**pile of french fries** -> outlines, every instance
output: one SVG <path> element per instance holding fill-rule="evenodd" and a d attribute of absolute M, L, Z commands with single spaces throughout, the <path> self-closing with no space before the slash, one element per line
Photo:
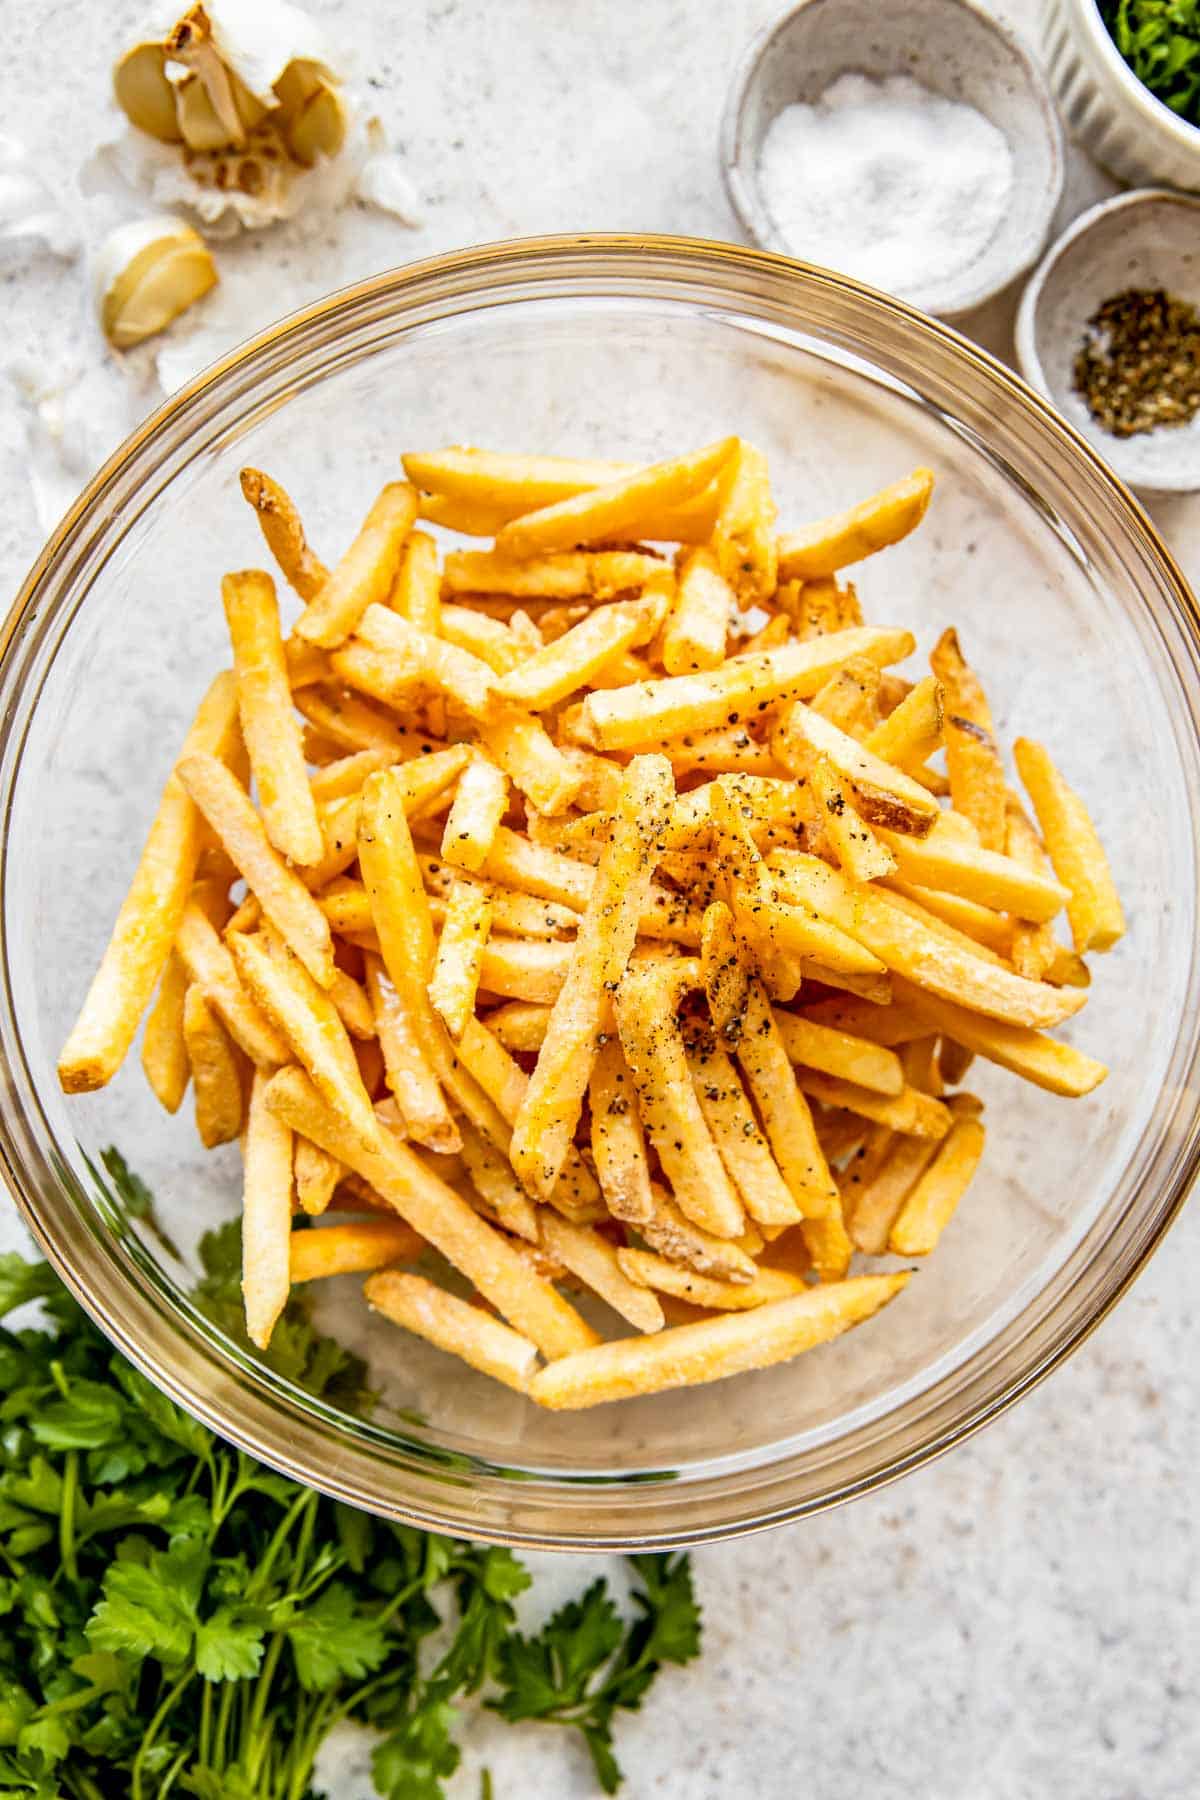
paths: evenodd
<path fill-rule="evenodd" d="M 905 1286 L 907 1269 L 852 1273 L 854 1256 L 915 1258 L 932 1252 L 980 1163 L 983 1105 L 960 1085 L 977 1056 L 1065 1097 L 1089 1093 L 1105 1066 L 1047 1033 L 1085 1003 L 1088 952 L 1108 950 L 1124 930 L 1120 905 L 1090 816 L 1040 744 L 1018 740 L 1013 756 L 1037 823 L 1006 777 L 984 689 L 949 629 L 914 682 L 892 672 L 917 648 L 909 631 L 867 626 L 843 569 L 908 535 L 926 512 L 934 477 L 922 469 L 845 513 L 778 536 L 765 458 L 735 437 L 649 467 L 453 450 L 406 456 L 339 562 L 328 568 L 308 545 L 296 506 L 272 478 L 246 468 L 241 486 L 301 613 L 285 638 L 272 576 L 247 570 L 222 583 L 233 661 L 206 693 L 170 778 L 114 933 L 58 1067 L 68 1093 L 100 1088 L 118 1069 L 149 1006 L 141 1059 L 156 1096 L 175 1112 L 190 1085 L 204 1145 L 240 1139 L 244 1164 L 244 1289 L 249 1336 L 265 1347 L 294 1282 L 358 1271 L 378 1312 L 545 1406 L 571 1409 L 780 1363 L 868 1318 Z M 444 554 L 419 520 L 494 543 Z M 1065 908 L 1070 948 L 1051 924 Z"/>

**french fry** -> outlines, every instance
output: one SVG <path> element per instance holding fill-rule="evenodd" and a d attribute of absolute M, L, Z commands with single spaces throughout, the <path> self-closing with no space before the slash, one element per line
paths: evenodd
<path fill-rule="evenodd" d="M 555 1186 L 577 1124 L 595 1052 L 597 1033 L 603 1028 L 609 1000 L 624 976 L 649 888 L 654 861 L 654 845 L 669 816 L 675 788 L 669 767 L 662 758 L 644 757 L 631 762 L 614 819 L 612 835 L 599 865 L 560 994 L 555 1000 L 546 1035 L 521 1113 L 515 1122 L 511 1155 L 515 1170 L 529 1190 L 547 1197 Z"/>
<path fill-rule="evenodd" d="M 924 839 L 932 830 L 939 815 L 938 803 L 921 785 L 874 754 L 815 710 L 796 700 L 788 709 L 786 717 L 772 738 L 772 750 L 785 766 L 803 765 L 813 757 L 824 757 L 838 776 L 851 785 L 858 810 L 870 824 Z"/>
<path fill-rule="evenodd" d="M 389 761 L 402 760 L 444 747 L 431 740 L 431 735 L 408 730 L 396 724 L 380 709 L 345 689 L 320 684 L 294 695 L 295 706 L 321 735 L 341 751 L 355 752 L 366 751 L 390 752 Z"/>
<path fill-rule="evenodd" d="M 922 521 L 932 493 L 935 478 L 930 470 L 920 467 L 904 479 L 886 487 L 867 500 L 843 512 L 820 519 L 802 531 L 781 536 L 778 543 L 778 565 L 780 581 L 830 576 L 842 569 L 902 540 Z"/>
<path fill-rule="evenodd" d="M 429 987 L 429 1001 L 454 1039 L 461 1038 L 469 1016 L 473 1014 L 483 961 L 492 921 L 492 906 L 486 891 L 475 883 L 462 880 L 455 883 L 447 900 L 445 920 L 439 940 Z"/>
<path fill-rule="evenodd" d="M 193 1087 L 197 1134 L 206 1149 L 236 1139 L 242 1130 L 245 1107 L 242 1071 L 234 1045 L 215 1012 L 211 1010 L 197 985 L 188 986 L 184 1007 L 183 1032 Z"/>
<path fill-rule="evenodd" d="M 891 1134 L 879 1167 L 860 1185 L 850 1216 L 849 1226 L 854 1245 L 866 1254 L 881 1255 L 886 1252 L 891 1229 L 908 1195 L 937 1155 L 943 1140 Z"/>
<path fill-rule="evenodd" d="M 269 476 L 251 467 L 245 467 L 239 472 L 243 496 L 255 511 L 262 533 L 284 577 L 306 603 L 314 599 L 328 579 L 329 571 L 308 545 L 298 511 L 285 490 Z"/>
<path fill-rule="evenodd" d="M 956 832 L 937 825 L 923 841 L 885 830 L 880 836 L 892 852 L 902 878 L 921 887 L 949 892 L 997 911 L 1006 911 L 1037 922 L 1050 920 L 1060 911 L 1067 896 L 1066 889 L 1057 882 L 1006 855 L 963 841 Z"/>
<path fill-rule="evenodd" d="M 460 777 L 442 838 L 442 855 L 447 862 L 476 873 L 482 870 L 490 854 L 508 803 L 507 781 L 503 773 L 484 756 L 470 760 Z"/>
<path fill-rule="evenodd" d="M 907 1274 L 867 1276 L 828 1285 L 745 1312 L 671 1328 L 651 1336 L 618 1340 L 563 1358 L 536 1374 L 527 1389 L 537 1404 L 554 1409 L 574 1409 L 628 1397 L 699 1384 L 782 1362 L 833 1338 L 871 1316 L 898 1293 L 908 1281 Z"/>
<path fill-rule="evenodd" d="M 374 1039 L 377 1034 L 372 1007 L 366 992 L 357 980 L 338 968 L 335 972 L 334 981 L 328 992 L 340 1019 L 351 1036 L 363 1042 Z"/>
<path fill-rule="evenodd" d="M 542 1212 L 540 1223 L 542 1241 L 546 1250 L 621 1316 L 641 1332 L 652 1333 L 662 1329 L 665 1322 L 661 1305 L 645 1284 L 636 1283 L 622 1267 L 617 1249 L 597 1231 L 590 1227 L 575 1225 L 551 1212 Z"/>
<path fill-rule="evenodd" d="M 974 945 L 970 954 L 947 937 L 935 933 L 896 904 L 895 898 L 872 888 L 854 890 L 842 876 L 817 859 L 800 853 L 788 856 L 786 877 L 789 894 L 800 897 L 871 950 L 890 970 L 938 996 L 1008 1023 L 1039 1028 L 1055 1025 L 1079 1010 L 1086 996 L 1026 981 L 1005 968 L 983 960 L 988 953 Z"/>
<path fill-rule="evenodd" d="M 1010 953 L 1014 968 L 1029 979 L 1039 979 L 1046 975 L 1055 960 L 1059 947 L 1054 934 L 1047 924 L 1018 918 L 1012 922 Z M 1027 871 L 1039 876 L 1049 876 L 1051 866 L 1040 838 L 1015 792 L 1010 789 L 1006 796 L 1005 854 Z"/>
<path fill-rule="evenodd" d="M 463 1159 L 473 1187 L 504 1228 L 522 1239 L 535 1244 L 539 1242 L 538 1212 L 516 1179 L 504 1155 L 465 1119 L 461 1123 Z"/>
<path fill-rule="evenodd" d="M 881 1006 L 865 999 L 839 996 L 805 1004 L 801 1015 L 806 1022 L 891 1048 L 925 1035 L 930 1027 L 918 1008 L 892 1003 Z M 877 1082 L 864 1080 L 860 1077 L 847 1076 L 865 1086 L 878 1086 Z M 826 1068 L 824 1061 L 808 1059 L 813 1067 Z M 830 1069 L 829 1073 L 848 1073 L 843 1070 Z"/>
<path fill-rule="evenodd" d="M 555 1357 L 596 1342 L 596 1333 L 553 1288 L 533 1274 L 510 1244 L 471 1208 L 468 1202 L 430 1172 L 412 1151 L 385 1131 L 378 1148 L 369 1152 L 324 1102 L 302 1070 L 283 1070 L 271 1083 L 270 1104 L 277 1117 L 349 1165 L 423 1237 L 478 1288 L 505 1318 L 519 1323 L 546 1357 Z"/>
<path fill-rule="evenodd" d="M 424 1248 L 424 1242 L 411 1228 L 398 1219 L 381 1218 L 292 1231 L 290 1239 L 290 1278 L 293 1285 L 333 1276 L 375 1271 L 397 1262 L 416 1260 Z"/>
<path fill-rule="evenodd" d="M 734 592 L 721 573 L 713 550 L 700 546 L 685 553 L 679 563 L 674 606 L 662 632 L 662 662 L 669 676 L 718 668 L 725 659 L 726 632 L 735 603 Z"/>
<path fill-rule="evenodd" d="M 1070 893 L 1066 908 L 1075 949 L 1079 953 L 1108 950 L 1125 933 L 1124 917 L 1105 853 L 1083 802 L 1061 775 L 1043 746 L 1028 739 L 1017 739 L 1013 750 L 1019 773 L 1032 802 L 1055 873 Z"/>
<path fill-rule="evenodd" d="M 320 1215 L 328 1209 L 335 1191 L 345 1172 L 338 1160 L 305 1138 L 296 1137 L 294 1147 L 294 1176 L 297 1200 L 302 1210 L 309 1215 Z"/>
<path fill-rule="evenodd" d="M 675 1014 L 678 992 L 675 971 L 663 966 L 631 964 L 616 994 L 616 1013 L 622 1049 L 634 1080 L 642 1123 L 681 1211 L 704 1231 L 716 1237 L 736 1238 L 744 1227 L 744 1213 L 714 1142 L 689 1075 L 681 1032 Z"/>
<path fill-rule="evenodd" d="M 548 1006 L 509 1000 L 487 1014 L 485 1025 L 508 1051 L 536 1054 L 543 1042 L 550 1010 Z"/>
<path fill-rule="evenodd" d="M 649 512 L 684 502 L 704 490 L 736 448 L 736 439 L 726 439 L 686 456 L 643 468 L 603 486 L 557 502 L 512 521 L 496 537 L 498 554 L 517 559 L 620 537 Z"/>
<path fill-rule="evenodd" d="M 800 1066 L 796 1070 L 796 1081 L 805 1094 L 827 1106 L 844 1108 L 900 1133 L 941 1139 L 949 1129 L 950 1117 L 946 1108 L 937 1100 L 907 1084 L 899 1095 L 888 1096 L 827 1074 Z"/>
<path fill-rule="evenodd" d="M 846 1277 L 853 1256 L 854 1246 L 847 1229 L 840 1197 L 838 1203 L 820 1218 L 803 1220 L 800 1230 L 812 1268 L 821 1283 L 837 1283 Z"/>
<path fill-rule="evenodd" d="M 494 691 L 503 701 L 539 712 L 553 706 L 592 681 L 610 660 L 630 648 L 647 642 L 656 632 L 668 602 L 664 592 L 648 590 L 641 600 L 610 603 L 592 610 L 581 622 L 495 682 Z"/>
<path fill-rule="evenodd" d="M 814 695 L 845 660 L 861 655 L 882 666 L 909 656 L 916 645 L 910 633 L 861 627 L 805 642 L 791 642 L 776 650 L 724 664 L 718 669 L 662 678 L 589 695 L 581 708 L 580 728 L 585 743 L 598 750 L 639 749 L 645 742 L 724 725 L 736 725 L 751 718 L 760 706 Z"/>
<path fill-rule="evenodd" d="M 450 1294 L 420 1276 L 389 1271 L 370 1276 L 363 1287 L 368 1304 L 390 1320 L 518 1392 L 525 1393 L 537 1362 L 537 1345 L 477 1307 Z"/>
<path fill-rule="evenodd" d="M 959 938 L 968 937 L 1003 962 L 1011 960 L 1017 927 L 1009 916 L 957 895 L 913 884 L 894 876 L 884 879 L 881 885 L 921 910 L 912 915 L 928 920 L 930 915 L 954 930 Z M 1039 979 L 1038 975 L 1029 975 L 1028 969 L 1016 969 L 1031 979 Z M 1054 935 L 1045 927 L 1052 940 Z"/>
<path fill-rule="evenodd" d="M 717 476 L 719 508 L 712 542 L 724 580 L 733 588 L 743 609 L 770 598 L 776 587 L 777 550 L 773 532 L 776 516 L 765 456 L 753 446 L 739 439 L 732 454 L 726 459 Z"/>
<path fill-rule="evenodd" d="M 854 586 L 848 583 L 843 587 L 831 576 L 802 581 L 782 578 L 777 568 L 777 586 L 773 603 L 789 621 L 795 636 L 803 641 L 863 625 L 862 613 Z"/>
<path fill-rule="evenodd" d="M 178 765 L 179 778 L 217 835 L 273 925 L 319 985 L 328 988 L 334 979 L 332 940 L 328 922 L 300 879 L 284 864 L 268 840 L 262 824 L 245 791 L 226 766 L 211 755 L 201 753 L 185 756 Z"/>
<path fill-rule="evenodd" d="M 379 958 L 369 954 L 366 964 L 366 982 L 375 1015 L 379 1042 L 383 1055 L 388 1086 L 396 1099 L 410 1137 L 436 1151 L 457 1151 L 462 1142 L 423 1042 L 419 1026 L 408 1005 L 408 985 L 402 990 L 394 985 Z"/>
<path fill-rule="evenodd" d="M 347 1031 L 330 997 L 284 945 L 267 937 L 232 935 L 229 946 L 238 972 L 249 993 L 290 1047 L 297 1061 L 306 1069 L 319 1092 L 369 1148 L 378 1143 L 379 1129 Z"/>
<path fill-rule="evenodd" d="M 812 760 L 809 775 L 810 790 L 823 812 L 823 828 L 840 866 L 851 879 L 863 883 L 889 875 L 896 868 L 896 858 L 854 808 L 852 792 L 848 792 L 845 778 L 837 773 L 826 756 L 818 755 Z"/>
<path fill-rule="evenodd" d="M 697 1099 L 727 1173 L 737 1191 L 749 1217 L 760 1224 L 781 1227 L 798 1221 L 802 1216 L 765 1139 L 727 1053 L 713 1045 L 689 1051 L 688 1065 Z"/>
<path fill-rule="evenodd" d="M 933 1250 L 975 1173 L 984 1147 L 985 1129 L 977 1118 L 966 1116 L 957 1118 L 933 1161 L 912 1189 L 890 1231 L 889 1248 L 899 1256 L 925 1255 Z"/>
<path fill-rule="evenodd" d="M 523 600 L 567 601 L 581 598 L 590 601 L 602 601 L 641 588 L 665 566 L 660 558 L 638 551 L 581 551 L 516 558 L 497 547 L 494 552 L 452 552 L 447 556 L 442 576 L 444 595 L 467 598 L 477 593 L 506 595 Z"/>
<path fill-rule="evenodd" d="M 553 1006 L 562 992 L 575 951 L 573 942 L 522 939 L 493 935 L 485 948 L 479 984 L 487 992 L 497 997 Z"/>
<path fill-rule="evenodd" d="M 638 1234 L 655 1250 L 670 1260 L 680 1262 L 702 1274 L 733 1282 L 748 1282 L 754 1278 L 755 1265 L 748 1251 L 734 1240 L 720 1238 L 706 1232 L 689 1219 L 658 1183 L 651 1183 L 653 1210 L 650 1217 L 637 1225 Z"/>
<path fill-rule="evenodd" d="M 281 855 L 300 864 L 314 864 L 322 855 L 322 837 L 309 781 L 285 663 L 274 584 L 268 575 L 252 570 L 223 577 L 222 598 L 232 646 L 241 727 L 258 793 L 263 822 L 268 838 Z"/>
<path fill-rule="evenodd" d="M 812 1014 L 802 1016 L 776 1009 L 773 1017 L 790 1061 L 887 1096 L 900 1096 L 905 1085 L 901 1062 L 893 1050 L 878 1042 L 843 1029 L 822 1023 Z"/>
<path fill-rule="evenodd" d="M 515 1122 L 528 1089 L 529 1077 L 487 1025 L 473 1017 L 468 1020 L 457 1048 L 464 1065 L 495 1106 L 502 1119 L 510 1126 Z"/>
<path fill-rule="evenodd" d="M 800 973 L 805 981 L 818 983 L 827 988 L 842 989 L 875 1007 L 889 1007 L 892 1000 L 891 978 L 885 971 L 877 975 L 845 972 L 808 958 L 801 958 Z"/>
<path fill-rule="evenodd" d="M 493 692 L 495 678 L 487 664 L 444 639 L 424 630 L 383 605 L 369 605 L 358 624 L 358 639 L 371 648 L 396 659 L 397 671 L 414 668 L 418 679 L 442 693 L 476 721 L 487 720 L 495 711 Z"/>
<path fill-rule="evenodd" d="M 173 1114 L 178 1110 L 187 1088 L 190 1072 L 184 1033 L 184 1010 L 189 977 L 177 954 L 172 950 L 164 967 L 156 999 L 147 1017 L 141 1056 L 143 1070 L 151 1089 L 165 1110 Z"/>
<path fill-rule="evenodd" d="M 855 659 L 839 670 L 811 700 L 811 708 L 839 729 L 860 741 L 866 738 L 875 725 L 878 715 L 877 702 L 882 680 L 881 670 L 865 659 Z"/>
<path fill-rule="evenodd" d="M 244 1176 L 242 1230 L 243 1294 L 247 1332 L 252 1342 L 263 1351 L 268 1347 L 274 1327 L 287 1302 L 290 1289 L 290 1245 L 292 1202 L 292 1130 L 267 1104 L 268 1079 L 261 1070 L 255 1070 L 243 1143 Z"/>
<path fill-rule="evenodd" d="M 742 1033 L 750 986 L 750 971 L 738 945 L 733 916 L 728 906 L 721 900 L 707 906 L 704 914 L 701 938 L 701 975 L 713 1028 L 727 1044 L 735 1045 Z"/>
<path fill-rule="evenodd" d="M 751 983 L 737 1057 L 772 1151 L 798 1209 L 805 1217 L 820 1218 L 837 1203 L 838 1193 L 814 1129 L 811 1113 L 797 1083 L 776 1021 L 760 982 Z"/>
<path fill-rule="evenodd" d="M 864 747 L 881 760 L 915 775 L 942 744 L 944 731 L 944 691 L 936 677 L 931 675 L 915 685 L 893 710 L 864 739 Z"/>
<path fill-rule="evenodd" d="M 494 619 L 478 608 L 441 602 L 439 634 L 450 643 L 467 652 L 501 676 L 510 672 L 533 650 L 542 649 L 543 642 L 540 630 L 526 617 L 526 631 L 533 634 L 532 642 L 525 640 L 511 624 Z"/>
<path fill-rule="evenodd" d="M 186 907 L 176 939 L 176 948 L 190 979 L 225 1026 L 233 1040 L 257 1066 L 269 1069 L 291 1060 L 287 1043 L 249 996 L 240 979 L 229 950 L 195 898 Z"/>
<path fill-rule="evenodd" d="M 945 631 L 931 654 L 931 667 L 944 688 L 946 760 L 953 806 L 976 825 L 983 849 L 1001 852 L 1005 841 L 1005 781 L 1003 767 L 996 744 L 991 712 L 981 684 L 963 655 L 953 627 Z"/>
<path fill-rule="evenodd" d="M 994 1020 L 904 982 L 898 984 L 905 1008 L 926 1019 L 926 1027 L 937 1030 L 969 1050 L 1054 1093 L 1067 1097 L 1080 1097 L 1093 1091 L 1108 1075 L 1107 1067 L 1074 1047 L 1036 1031 Z"/>
<path fill-rule="evenodd" d="M 168 959 L 188 898 L 202 845 L 201 816 L 177 773 L 171 772 L 132 881 L 81 1010 L 58 1060 L 58 1078 L 65 1093 L 88 1092 L 106 1085 L 120 1067 Z M 236 687 L 231 673 L 218 674 L 202 701 L 184 744 L 182 761 L 200 754 L 212 759 L 233 754 L 238 740 Z"/>
<path fill-rule="evenodd" d="M 620 1267 L 631 1282 L 690 1302 L 697 1307 L 719 1311 L 746 1311 L 805 1291 L 806 1285 L 800 1277 L 783 1270 L 771 1268 L 758 1270 L 750 1283 L 731 1283 L 703 1276 L 655 1254 L 633 1249 L 620 1249 L 616 1253 Z"/>
<path fill-rule="evenodd" d="M 643 1130 L 636 1103 L 635 1085 L 617 1036 L 611 1033 L 598 1048 L 589 1080 L 590 1140 L 597 1177 L 608 1209 L 619 1221 L 641 1228 L 654 1214 L 654 1204 Z"/>
<path fill-rule="evenodd" d="M 562 812 L 573 803 L 581 784 L 581 776 L 552 741 L 540 721 L 531 715 L 513 710 L 479 726 L 480 741 L 491 759 L 527 798 L 538 812 L 553 814 Z"/>
<path fill-rule="evenodd" d="M 408 483 L 392 483 L 385 487 L 373 505 L 353 543 L 306 607 L 295 627 L 297 635 L 326 649 L 337 648 L 355 629 L 371 604 L 386 600 L 394 583 L 404 542 L 416 518 L 417 493 Z"/>
<path fill-rule="evenodd" d="M 911 1087 L 935 1098 L 941 1098 L 944 1086 L 938 1059 L 938 1038 L 936 1033 L 906 1044 L 899 1053 L 906 1087 Z"/>
<path fill-rule="evenodd" d="M 940 1040 L 938 1063 L 939 1072 L 944 1086 L 951 1087 L 957 1086 L 966 1076 L 974 1060 L 974 1052 L 946 1036 Z"/>
<path fill-rule="evenodd" d="M 947 914 L 953 911 L 955 903 L 951 896 L 947 905 L 945 898 L 934 897 L 934 909 L 924 904 L 924 896 L 932 891 L 912 887 L 907 893 L 889 880 L 886 885 L 891 903 L 943 942 L 954 946 L 972 957 L 976 957 L 996 968 L 1007 968 L 1007 959 L 985 942 L 982 936 L 973 936 L 948 920 Z M 972 904 L 958 901 L 959 907 Z"/>

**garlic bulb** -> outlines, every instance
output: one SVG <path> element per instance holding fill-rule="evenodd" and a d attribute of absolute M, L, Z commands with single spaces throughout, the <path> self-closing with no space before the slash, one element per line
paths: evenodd
<path fill-rule="evenodd" d="M 213 259 L 198 233 L 178 218 L 160 217 L 126 223 L 116 229 L 99 249 L 94 270 L 94 290 L 101 326 L 107 338 L 118 349 L 126 349 L 165 329 L 168 324 L 210 290 L 218 278 Z"/>

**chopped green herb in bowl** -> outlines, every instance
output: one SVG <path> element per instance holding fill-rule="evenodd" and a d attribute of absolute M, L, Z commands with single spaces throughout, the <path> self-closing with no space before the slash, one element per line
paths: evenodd
<path fill-rule="evenodd" d="M 1200 0 L 1097 0 L 1099 12 L 1122 57 L 1145 87 L 1175 113 L 1193 125 L 1200 126 Z"/>

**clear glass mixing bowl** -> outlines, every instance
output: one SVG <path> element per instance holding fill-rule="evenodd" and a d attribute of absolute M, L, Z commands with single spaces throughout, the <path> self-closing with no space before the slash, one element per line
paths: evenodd
<path fill-rule="evenodd" d="M 49 541 L 6 623 L 0 669 L 0 801 L 4 816 L 1 1147 L 11 1188 L 49 1257 L 106 1331 L 156 1381 L 228 1437 L 311 1484 L 380 1512 L 467 1535 L 562 1547 L 640 1546 L 714 1538 L 798 1516 L 892 1479 L 964 1436 L 1026 1390 L 1083 1338 L 1133 1277 L 1180 1205 L 1196 1166 L 1197 623 L 1193 599 L 1143 513 L 1080 438 L 1018 379 L 946 328 L 850 281 L 761 252 L 685 240 L 584 237 L 475 249 L 393 272 L 333 296 L 256 338 L 169 401 L 111 459 Z M 939 476 L 929 521 L 913 539 L 856 570 L 868 617 L 912 626 L 924 648 L 951 621 L 988 679 L 1001 731 L 1045 737 L 1088 794 L 1123 887 L 1131 931 L 1098 971 L 1076 1040 L 1113 1063 L 1112 1078 L 1088 1101 L 1059 1101 L 985 1065 L 971 1075 L 989 1103 L 989 1148 L 982 1171 L 938 1251 L 898 1302 L 864 1328 L 794 1364 L 712 1387 L 569 1415 L 545 1414 L 367 1314 L 349 1277 L 321 1294 L 321 1314 L 367 1354 L 380 1400 L 368 1417 L 349 1416 L 271 1376 L 206 1323 L 188 1301 L 197 1235 L 238 1208 L 237 1154 L 200 1152 L 188 1117 L 167 1118 L 147 1091 L 135 1058 L 108 1091 L 68 1102 L 54 1080 L 55 1057 L 105 940 L 177 743 L 204 683 L 227 658 L 217 578 L 265 554 L 236 480 L 247 460 L 274 472 L 299 500 L 316 546 L 335 555 L 403 449 L 454 442 L 648 459 L 730 432 L 742 433 L 768 452 L 784 523 L 821 514 L 924 462 Z M 180 1259 L 108 1203 L 89 1170 L 113 1142 L 153 1187 Z"/>

